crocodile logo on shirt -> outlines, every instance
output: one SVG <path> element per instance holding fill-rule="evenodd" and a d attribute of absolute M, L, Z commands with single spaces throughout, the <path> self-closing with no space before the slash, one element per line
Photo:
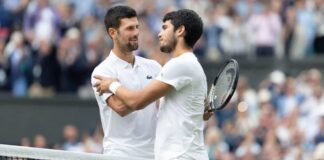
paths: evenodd
<path fill-rule="evenodd" d="M 152 79 L 152 76 L 151 75 L 147 75 L 146 78 L 147 79 Z"/>

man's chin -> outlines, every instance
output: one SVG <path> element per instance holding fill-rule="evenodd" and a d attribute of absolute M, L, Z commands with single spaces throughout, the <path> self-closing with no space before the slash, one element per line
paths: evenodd
<path fill-rule="evenodd" d="M 130 44 L 128 47 L 129 50 L 132 51 L 137 50 L 138 49 L 138 45 L 134 45 Z"/>
<path fill-rule="evenodd" d="M 172 49 L 168 47 L 161 46 L 160 49 L 161 52 L 166 53 L 171 53 Z"/>

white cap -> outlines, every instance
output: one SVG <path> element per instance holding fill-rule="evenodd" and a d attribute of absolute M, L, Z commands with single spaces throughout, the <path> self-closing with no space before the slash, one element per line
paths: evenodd
<path fill-rule="evenodd" d="M 270 81 L 276 84 L 277 84 L 281 85 L 285 82 L 286 78 L 285 74 L 281 71 L 280 70 L 276 70 L 272 72 L 271 71 L 270 77 Z"/>
<path fill-rule="evenodd" d="M 79 39 L 80 37 L 80 30 L 76 28 L 70 28 L 66 33 L 66 35 L 65 36 L 71 39 Z"/>

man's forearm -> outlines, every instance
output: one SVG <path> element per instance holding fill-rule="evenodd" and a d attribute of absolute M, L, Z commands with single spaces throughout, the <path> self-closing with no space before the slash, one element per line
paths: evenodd
<path fill-rule="evenodd" d="M 129 107 L 126 106 L 128 105 L 126 105 L 114 95 L 110 96 L 106 101 L 106 102 L 111 109 L 113 110 L 122 117 L 123 117 L 134 111 L 134 110 Z"/>
<path fill-rule="evenodd" d="M 127 107 L 130 107 L 130 109 L 137 110 L 145 108 L 146 106 L 162 97 L 172 90 L 172 86 L 169 85 L 165 83 L 155 80 L 153 80 L 153 81 L 143 88 L 142 90 L 138 91 L 134 91 L 128 90 L 125 88 L 121 86 L 116 90 L 115 95 L 125 103 Z"/>
<path fill-rule="evenodd" d="M 140 92 L 132 91 L 128 90 L 123 87 L 119 87 L 118 90 L 118 92 L 116 92 L 116 96 L 126 105 L 124 106 L 131 110 L 139 110 L 145 108 L 146 104 L 143 100 L 142 97 L 143 97 Z"/>

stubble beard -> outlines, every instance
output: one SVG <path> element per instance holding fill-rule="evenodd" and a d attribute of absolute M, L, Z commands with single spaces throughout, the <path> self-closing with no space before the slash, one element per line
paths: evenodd
<path fill-rule="evenodd" d="M 162 46 L 161 44 L 160 49 L 160 51 L 166 53 L 170 53 L 174 50 L 177 43 L 177 41 L 175 37 L 173 36 L 171 40 L 168 44 Z"/>

